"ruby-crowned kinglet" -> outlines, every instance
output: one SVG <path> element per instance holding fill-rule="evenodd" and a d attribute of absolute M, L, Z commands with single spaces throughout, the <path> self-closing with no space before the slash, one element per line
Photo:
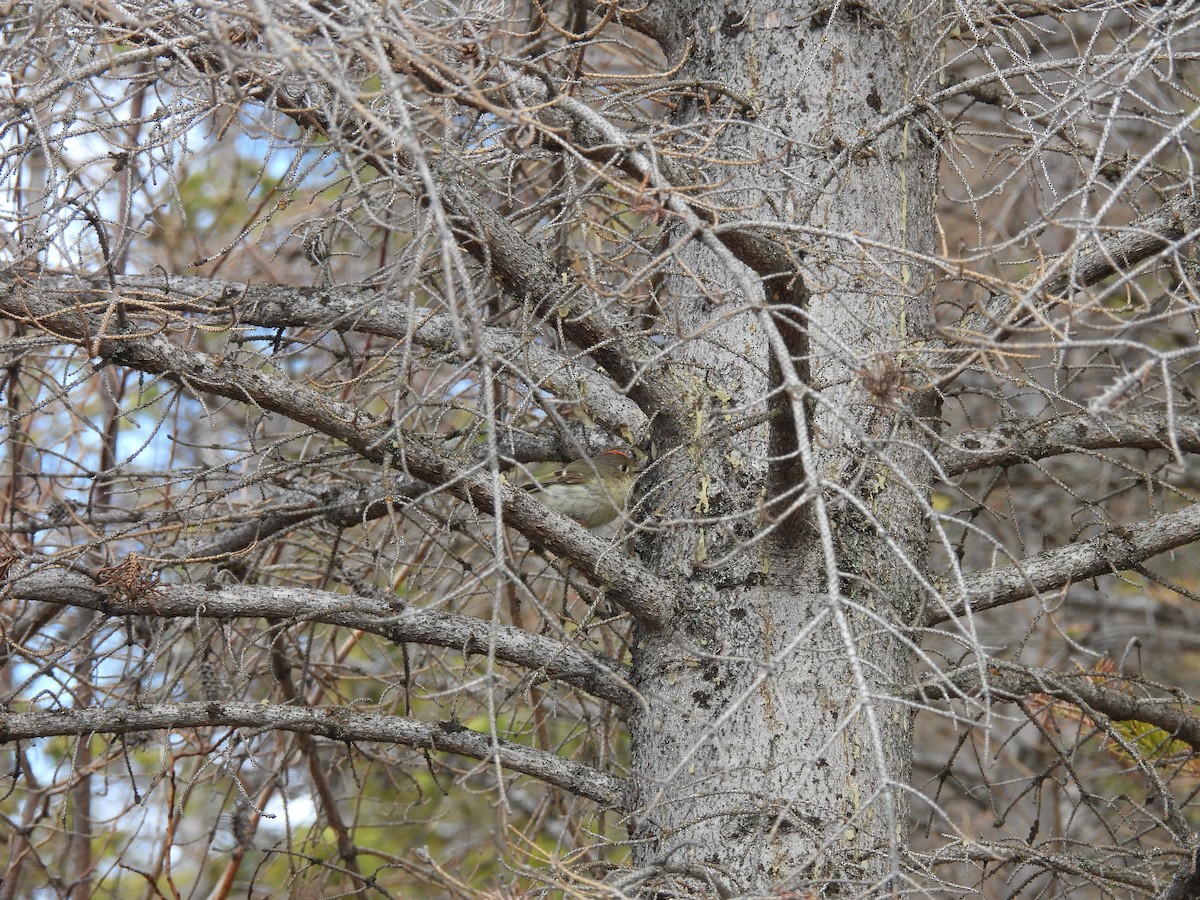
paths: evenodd
<path fill-rule="evenodd" d="M 612 449 L 592 458 L 574 461 L 528 485 L 525 489 L 540 501 L 589 528 L 595 528 L 613 521 L 624 507 L 638 474 L 634 458 L 622 450 Z"/>

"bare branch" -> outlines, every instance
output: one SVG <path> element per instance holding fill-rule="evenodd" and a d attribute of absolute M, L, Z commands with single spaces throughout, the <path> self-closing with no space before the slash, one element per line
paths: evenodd
<path fill-rule="evenodd" d="M 1043 270 L 1010 289 L 993 295 L 986 301 L 982 310 L 968 315 L 960 322 L 945 331 L 956 343 L 987 344 L 1003 341 L 1036 319 L 1036 309 L 1048 303 L 1053 304 L 1116 273 L 1132 273 L 1138 264 L 1169 249 L 1182 250 L 1200 234 L 1200 196 L 1181 195 L 1147 217 L 1124 226 L 1098 226 L 1087 231 L 1112 231 L 1109 235 L 1080 243 L 1074 250 L 1048 263 Z"/>
<path fill-rule="evenodd" d="M 1187 648 L 1198 643 L 1200 512 L 1187 493 L 1200 451 L 1200 202 L 1195 191 L 1195 15 L 1186 2 L 996 0 L 992 7 L 795 0 L 381 3 L 376 0 L 71 0 L 9 0 L 0 22 L 0 666 L 13 773 L 0 816 L 22 826 L 0 875 L 0 900 L 36 884 L 72 900 L 140 880 L 168 895 L 182 873 L 211 881 L 218 900 L 252 879 L 310 895 L 655 894 L 665 896 L 873 893 L 1181 896 L 1195 890 L 1196 761 L 1163 734 L 1198 735 Z M 534 475 L 585 505 L 596 484 L 522 463 L 594 455 L 625 441 L 644 459 L 630 528 L 593 534 L 547 509 L 519 484 Z M 269 837 L 286 851 L 255 857 L 257 821 L 287 802 Z M 95 840 L 118 817 L 131 841 Z M 620 821 L 581 796 L 621 806 Z"/>
<path fill-rule="evenodd" d="M 280 730 L 320 736 L 339 743 L 373 741 L 441 751 L 487 761 L 495 761 L 507 769 L 534 777 L 544 782 L 608 806 L 622 806 L 625 791 L 623 781 L 583 765 L 450 722 L 427 724 L 400 717 L 352 712 L 343 707 L 297 708 L 278 705 L 213 701 L 56 711 L 47 713 L 0 713 L 0 743 L 65 735 L 120 734 L 189 728 L 230 727 Z"/>
<path fill-rule="evenodd" d="M 329 287 L 320 290 L 265 283 L 242 284 L 207 278 L 136 275 L 117 278 L 118 287 L 152 306 L 169 309 L 184 300 L 221 317 L 226 309 L 241 324 L 268 327 L 298 327 L 379 335 L 461 357 L 461 327 L 450 316 L 413 310 L 371 286 Z M 612 382 L 581 361 L 569 359 L 524 334 L 511 329 L 483 327 L 478 331 L 483 342 L 472 350 L 523 381 L 529 388 L 551 391 L 559 400 L 579 405 L 596 421 L 634 445 L 642 445 L 649 433 L 648 418 L 628 397 L 613 389 Z M 42 288 L 50 296 L 85 303 L 100 300 L 101 288 L 89 293 L 77 279 L 64 279 L 61 284 L 49 283 Z"/>
<path fill-rule="evenodd" d="M 625 668 L 618 662 L 509 625 L 398 603 L 394 605 L 370 598 L 296 588 L 241 585 L 224 586 L 160 585 L 151 597 L 135 598 L 109 592 L 82 574 L 43 569 L 5 582 L 5 593 L 16 598 L 72 605 L 97 610 L 111 616 L 145 615 L 226 620 L 245 618 L 266 618 L 302 622 L 322 622 L 379 635 L 397 644 L 414 643 L 452 648 L 466 654 L 494 654 L 495 658 L 529 668 L 535 680 L 561 680 L 628 709 L 636 705 Z"/>
<path fill-rule="evenodd" d="M 1135 721 L 1148 723 L 1162 729 L 1172 737 L 1200 750 L 1200 718 L 1192 714 L 1197 702 L 1186 696 L 1168 698 L 1140 697 L 1126 691 L 1101 686 L 1096 681 L 1106 676 L 1088 671 L 1065 672 L 992 660 L 987 667 L 986 684 L 981 684 L 979 668 L 967 667 L 939 674 L 926 683 L 909 691 L 907 697 L 930 699 L 953 699 L 961 696 L 976 697 L 986 694 L 997 699 L 1024 699 L 1035 694 L 1043 694 L 1078 706 L 1094 719 L 1099 715 L 1113 721 Z M 1121 685 L 1138 686 L 1138 680 L 1122 675 L 1107 676 Z"/>
<path fill-rule="evenodd" d="M 679 391 L 657 348 L 631 328 L 629 322 L 614 319 L 607 304 L 578 279 L 555 270 L 550 261 L 480 195 L 466 187 L 454 172 L 441 172 L 437 186 L 437 200 L 463 228 L 460 244 L 489 270 L 513 297 L 529 305 L 537 317 L 559 316 L 564 333 L 594 359 L 633 397 L 647 414 L 666 416 L 675 411 Z M 306 129 L 314 129 L 331 137 L 341 135 L 349 146 L 359 148 L 364 161 L 385 172 L 398 168 L 411 172 L 414 160 L 405 151 L 380 152 L 378 148 L 392 143 L 376 134 L 363 132 L 359 122 L 342 134 L 342 127 L 328 121 L 322 108 L 304 96 L 282 105 L 282 111 Z M 279 70 L 263 71 L 239 68 L 226 74 L 230 80 L 249 96 L 269 105 L 278 105 Z M 209 47 L 188 51 L 188 57 L 203 70 L 226 70 L 228 60 Z M 393 63 L 400 68 L 421 72 L 424 60 L 396 58 Z M 136 38 L 142 42 L 157 42 L 156 33 L 142 32 Z M 392 54 L 403 53 L 398 43 L 391 44 Z M 99 16 L 107 14 L 107 8 L 93 10 Z"/>
<path fill-rule="evenodd" d="M 1156 881 L 1125 866 L 1108 864 L 1074 853 L 1058 853 L 1016 842 L 999 844 L 983 841 L 976 843 L 957 842 L 940 848 L 936 855 L 935 864 L 944 865 L 968 860 L 974 863 L 1035 863 L 1052 872 L 1080 875 L 1092 883 L 1114 888 L 1131 888 L 1143 891 L 1154 891 L 1158 885 Z M 1058 842 L 1046 842 L 1051 847 Z"/>
<path fill-rule="evenodd" d="M 1197 858 L 1197 849 L 1193 848 L 1187 859 L 1181 863 L 1176 875 L 1168 886 L 1159 895 L 1159 900 L 1188 900 L 1197 896 L 1200 891 L 1200 862 Z"/>
<path fill-rule="evenodd" d="M 1096 538 L 1037 554 L 1013 565 L 994 568 L 966 576 L 967 598 L 973 613 L 1009 604 L 1059 588 L 1079 580 L 1128 569 L 1152 557 L 1200 539 L 1200 504 L 1193 504 L 1185 509 L 1161 515 L 1155 519 L 1132 526 L 1118 526 Z M 932 625 L 965 615 L 966 608 L 962 598 L 950 598 L 947 606 L 926 612 L 925 624 Z"/>
<path fill-rule="evenodd" d="M 1128 414 L 1113 414 L 1101 418 L 1084 413 L 1047 420 L 1037 419 L 1006 421 L 992 429 L 960 432 L 938 447 L 937 456 L 947 477 L 986 468 L 1018 465 L 1057 455 L 1113 448 L 1172 451 L 1175 447 L 1184 452 L 1200 452 L 1200 419 L 1188 416 L 1168 417 L 1165 413 L 1150 411 L 1135 411 Z"/>
<path fill-rule="evenodd" d="M 606 586 L 609 595 L 650 627 L 668 626 L 675 600 L 666 583 L 623 554 L 613 553 L 611 544 L 535 500 L 532 496 L 493 478 L 477 466 L 468 469 L 416 437 L 392 438 L 391 427 L 364 420 L 360 410 L 312 389 L 240 364 L 229 357 L 218 357 L 174 345 L 160 334 L 143 332 L 131 326 L 105 334 L 104 320 L 80 307 L 66 307 L 18 284 L 12 291 L 0 292 L 0 310 L 14 319 L 45 329 L 83 347 L 96 347 L 114 363 L 166 377 L 195 390 L 201 390 L 275 411 L 346 443 L 366 459 L 379 463 L 389 461 L 408 474 L 489 510 L 497 492 L 514 527 L 549 551 L 571 559 L 591 578 Z"/>

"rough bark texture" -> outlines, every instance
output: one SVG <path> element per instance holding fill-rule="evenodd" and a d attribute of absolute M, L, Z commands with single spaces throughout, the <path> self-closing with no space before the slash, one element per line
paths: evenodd
<path fill-rule="evenodd" d="M 696 390 L 697 415 L 718 415 L 726 394 L 735 408 L 771 399 L 772 421 L 715 445 L 684 442 L 678 472 L 695 465 L 689 491 L 662 492 L 670 514 L 733 513 L 745 524 L 720 531 L 683 527 L 648 541 L 643 556 L 664 576 L 688 575 L 693 587 L 678 635 L 644 634 L 634 665 L 647 705 L 632 721 L 637 851 L 643 865 L 700 866 L 745 892 L 790 886 L 811 878 L 839 882 L 828 890 L 852 895 L 894 873 L 907 822 L 903 790 L 911 749 L 910 711 L 886 696 L 907 678 L 906 648 L 889 628 L 910 622 L 921 596 L 908 567 L 924 561 L 922 500 L 929 478 L 911 401 L 900 411 L 894 381 L 931 318 L 920 271 L 894 254 L 880 255 L 841 241 L 791 242 L 808 281 L 808 309 L 782 304 L 770 284 L 747 298 L 744 281 L 714 254 L 693 244 L 686 261 L 711 287 L 706 296 L 677 284 L 683 332 L 705 335 L 690 346 L 697 369 L 711 374 Z M 838 155 L 887 110 L 900 105 L 928 69 L 929 21 L 901 2 L 868 7 L 744 3 L 732 8 L 702 2 L 672 3 L 672 46 L 695 43 L 683 75 L 724 83 L 759 102 L 761 112 L 747 128 L 729 128 L 714 156 L 754 153 L 778 161 L 779 183 L 730 185 L 727 202 L 746 206 L 746 219 L 777 217 L 921 252 L 933 247 L 932 180 L 937 165 L 929 145 L 902 128 L 884 134 L 850 161 Z M 765 523 L 744 515 L 770 497 L 766 517 L 776 528 L 768 541 L 737 546 Z M 745 458 L 764 459 L 768 449 L 781 458 L 773 472 L 740 464 Z M 822 483 L 819 496 L 795 510 L 796 501 L 815 479 Z M 879 353 L 879 371 L 857 371 L 855 362 Z M 905 273 L 902 282 L 887 279 L 884 270 Z"/>
<path fill-rule="evenodd" d="M 643 897 L 1188 896 L 1196 890 L 1200 678 L 1195 661 L 1200 423 L 1200 208 L 1192 156 L 1200 62 L 1190 4 L 905 4 L 900 0 L 660 0 L 642 7 L 596 0 L 220 0 L 191 6 L 164 0 L 12 0 L 0 19 L 0 659 L 0 818 L 14 824 L 0 896 L 256 895 Z M 591 457 L 618 446 L 640 460 L 639 482 L 616 526 L 589 531 L 525 492 L 529 464 Z"/>

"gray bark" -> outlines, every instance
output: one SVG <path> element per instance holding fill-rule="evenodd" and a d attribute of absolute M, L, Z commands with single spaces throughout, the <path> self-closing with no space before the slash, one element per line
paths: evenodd
<path fill-rule="evenodd" d="M 1194 16 L 1187 4 L 908 5 L 901 2 L 660 0 L 636 12 L 619 3 L 221 2 L 203 9 L 129 0 L 59 6 L 19 0 L 0 22 L 0 56 L 10 61 L 0 156 L 15 186 L 0 239 L 0 400 L 7 423 L 0 454 L 0 741 L 20 742 L 5 816 L 22 824 L 0 898 L 11 896 L 39 860 L 74 856 L 60 894 L 106 890 L 128 861 L 94 841 L 88 797 L 100 774 L 129 812 L 169 782 L 156 762 L 94 750 L 95 735 L 167 733 L 199 739 L 177 770 L 192 785 L 219 783 L 234 745 L 267 776 L 231 791 L 266 807 L 302 757 L 316 818 L 337 842 L 291 883 L 297 893 L 408 892 L 406 877 L 466 893 L 451 867 L 411 846 L 366 868 L 380 827 L 412 827 L 399 774 L 417 754 L 445 792 L 452 781 L 533 842 L 500 846 L 503 888 L 648 897 L 873 896 L 904 890 L 1127 891 L 1182 897 L 1195 890 L 1194 757 L 1200 734 L 1183 654 L 1198 589 L 1183 549 L 1200 539 L 1190 455 L 1200 451 L 1200 295 L 1194 250 L 1200 219 L 1186 137 L 1193 134 Z M 595 455 L 617 442 L 637 453 L 646 471 L 619 528 L 591 533 L 521 491 L 515 463 Z M 233 175 L 231 220 L 205 228 L 207 194 L 183 185 L 203 130 L 227 146 L 271 136 L 254 180 Z M 212 848 L 142 826 L 130 848 L 209 868 Z M 466 821 L 450 857 L 484 880 L 497 847 L 472 845 Z M 247 832 L 212 896 L 232 891 Z M 386 802 L 362 803 L 378 776 L 389 782 Z M 924 739 L 912 777 L 913 709 Z M 551 833 L 563 839 L 551 865 L 539 845 Z M 70 756 L 40 739 L 74 735 Z M 62 758 L 70 778 L 37 781 Z M 611 840 L 619 816 L 633 851 Z"/>
<path fill-rule="evenodd" d="M 907 825 L 904 792 L 910 758 L 911 713 L 887 695 L 907 679 L 907 650 L 897 631 L 915 614 L 924 549 L 922 501 L 930 478 L 919 419 L 932 413 L 920 397 L 901 407 L 855 369 L 876 354 L 903 368 L 906 351 L 926 337 L 930 314 L 919 268 L 894 254 L 860 251 L 847 242 L 794 243 L 811 295 L 802 310 L 738 270 L 697 240 L 684 251 L 689 267 L 714 287 L 706 297 L 677 283 L 683 332 L 703 334 L 687 351 L 707 379 L 693 398 L 704 414 L 719 413 L 718 388 L 738 407 L 767 404 L 775 417 L 718 445 L 687 445 L 686 436 L 658 434 L 664 445 L 682 437 L 687 451 L 669 464 L 660 503 L 679 519 L 679 527 L 645 542 L 643 557 L 663 576 L 687 577 L 694 587 L 678 633 L 645 633 L 635 657 L 635 678 L 648 704 L 632 721 L 637 860 L 646 867 L 698 866 L 744 891 L 759 892 L 823 883 L 829 897 L 885 883 L 896 870 Z M 819 25 L 819 9 L 748 3 L 735 10 L 708 3 L 674 3 L 672 46 L 696 42 L 683 75 L 718 81 L 761 102 L 756 121 L 724 131 L 716 156 L 756 153 L 778 161 L 778 183 L 741 183 L 727 195 L 753 209 L 753 216 L 814 225 L 919 252 L 931 250 L 934 154 L 918 132 L 900 127 L 878 136 L 869 151 L 833 169 L 830 161 L 883 111 L 900 106 L 928 70 L 929 22 L 898 2 L 852 14 L 841 8 Z M 763 494 L 771 498 L 764 520 L 745 515 Z M 705 513 L 734 519 L 726 528 L 699 521 Z M 770 539 L 755 544 L 750 536 L 769 526 Z M 886 278 L 885 271 L 906 273 L 900 284 Z"/>

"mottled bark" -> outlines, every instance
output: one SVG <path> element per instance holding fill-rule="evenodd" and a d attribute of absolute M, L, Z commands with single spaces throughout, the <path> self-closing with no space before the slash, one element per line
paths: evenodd
<path fill-rule="evenodd" d="M 885 113 L 904 104 L 930 72 L 931 14 L 902 3 L 869 6 L 673 3 L 671 46 L 695 43 L 682 75 L 722 83 L 758 101 L 757 119 L 722 130 L 714 156 L 777 159 L 778 183 L 735 181 L 723 197 L 747 218 L 817 226 L 838 237 L 790 240 L 807 290 L 788 295 L 734 267 L 700 239 L 680 251 L 709 291 L 677 281 L 682 332 L 703 335 L 685 348 L 697 370 L 709 373 L 690 399 L 697 417 L 720 415 L 723 406 L 762 406 L 763 422 L 718 444 L 690 442 L 687 435 L 658 435 L 665 445 L 677 437 L 686 449 L 669 462 L 658 504 L 681 522 L 645 542 L 643 557 L 660 575 L 690 579 L 680 633 L 644 635 L 635 659 L 636 680 L 648 704 L 632 721 L 638 860 L 672 870 L 686 863 L 745 892 L 822 885 L 828 896 L 856 893 L 897 873 L 907 824 L 904 791 L 911 753 L 910 709 L 887 698 L 908 678 L 908 650 L 897 634 L 918 608 L 925 539 L 923 503 L 930 477 L 919 420 L 935 412 L 922 398 L 905 392 L 906 365 L 928 332 L 931 317 L 921 269 L 902 252 L 932 250 L 935 155 L 918 130 L 901 123 L 849 158 L 841 152 Z M 891 253 L 855 246 L 858 235 L 895 248 Z M 767 541 L 740 543 L 765 527 L 773 529 Z M 679 112 L 681 122 L 704 112 L 693 105 Z M 705 517 L 726 517 L 727 525 L 696 524 Z"/>

